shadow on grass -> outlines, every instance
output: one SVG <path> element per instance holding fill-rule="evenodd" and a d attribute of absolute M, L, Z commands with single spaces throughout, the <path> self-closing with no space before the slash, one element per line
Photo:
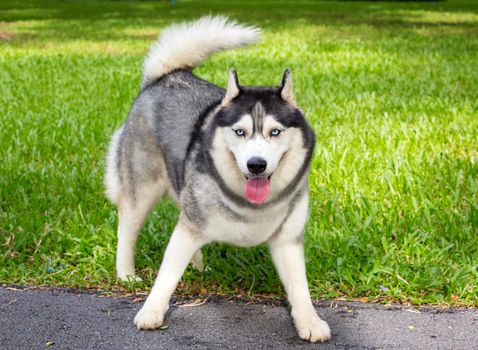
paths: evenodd
<path fill-rule="evenodd" d="M 308 25 L 343 27 L 365 26 L 398 33 L 419 29 L 448 29 L 478 32 L 478 16 L 475 6 L 457 2 L 432 3 L 334 2 L 273 2 L 269 1 L 255 2 L 244 1 L 232 2 L 181 2 L 174 8 L 167 2 L 142 2 L 105 1 L 95 2 L 73 1 L 26 1 L 22 2 L 6 1 L 0 5 L 0 21 L 9 22 L 26 21 L 21 28 L 27 31 L 30 35 L 18 33 L 15 41 L 28 40 L 54 40 L 58 42 L 81 38 L 85 40 L 114 40 L 136 39 L 151 40 L 155 38 L 159 29 L 172 22 L 190 19 L 209 14 L 226 14 L 238 20 L 257 24 L 264 28 L 278 31 Z M 147 27 L 147 33 L 142 32 L 135 34 L 125 33 L 125 29 L 137 30 Z M 4 30 L 6 39 L 12 36 Z M 447 35 L 446 31 L 441 30 L 440 35 Z"/>

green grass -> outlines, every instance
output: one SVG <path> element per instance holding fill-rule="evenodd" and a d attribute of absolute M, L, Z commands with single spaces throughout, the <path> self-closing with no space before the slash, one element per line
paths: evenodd
<path fill-rule="evenodd" d="M 1 1 L 0 10 L 0 283 L 116 289 L 114 272 L 116 212 L 103 195 L 104 158 L 110 135 L 124 120 L 139 88 L 142 58 L 159 31 L 168 23 L 211 13 L 222 13 L 265 29 L 263 42 L 249 49 L 218 54 L 195 71 L 201 76 L 224 87 L 229 67 L 234 66 L 245 84 L 277 85 L 285 67 L 292 67 L 297 98 L 315 129 L 318 142 L 311 173 L 311 211 L 305 239 L 310 290 L 315 298 L 366 297 L 372 300 L 390 299 L 418 303 L 478 304 L 478 2 L 401 3 L 232 1 L 202 2 L 180 1 L 175 9 L 167 2 L 48 1 Z M 204 292 L 284 295 L 266 248 L 242 249 L 224 245 L 211 245 L 204 250 L 208 272 L 200 273 L 188 268 L 179 289 L 184 293 Z M 137 266 L 144 283 L 127 286 L 131 291 L 150 287 L 179 211 L 168 201 L 159 204 L 145 225 L 137 247 Z"/>

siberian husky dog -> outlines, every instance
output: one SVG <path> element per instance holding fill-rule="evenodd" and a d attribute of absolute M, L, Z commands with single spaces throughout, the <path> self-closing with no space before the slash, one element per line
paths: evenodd
<path fill-rule="evenodd" d="M 163 323 L 171 296 L 190 260 L 197 268 L 202 269 L 201 247 L 211 242 L 224 242 L 246 247 L 266 242 L 291 305 L 291 314 L 300 338 L 314 342 L 327 340 L 330 336 L 329 326 L 318 317 L 311 301 L 306 278 L 303 247 L 303 231 L 308 213 L 308 174 L 315 141 L 313 131 L 293 99 L 291 72 L 286 69 L 279 86 L 265 87 L 241 86 L 234 70 L 230 71 L 226 90 L 199 78 L 191 70 L 214 52 L 253 43 L 260 34 L 258 29 L 241 25 L 222 17 L 204 17 L 196 21 L 175 25 L 165 29 L 145 60 L 141 92 L 134 102 L 126 121 L 114 135 L 110 143 L 105 182 L 108 196 L 118 209 L 119 219 L 116 267 L 118 278 L 124 280 L 135 278 L 134 249 L 138 234 L 150 209 L 163 195 L 169 195 L 181 209 L 179 219 L 166 250 L 154 287 L 134 321 L 138 328 L 145 330 L 159 328 Z"/>

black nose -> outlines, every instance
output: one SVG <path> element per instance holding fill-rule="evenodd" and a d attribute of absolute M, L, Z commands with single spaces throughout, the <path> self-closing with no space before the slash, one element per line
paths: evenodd
<path fill-rule="evenodd" d="M 258 175 L 265 171 L 265 170 L 267 166 L 267 162 L 263 158 L 257 157 L 252 157 L 254 158 L 249 159 L 247 163 L 247 166 L 249 170 L 252 174 Z"/>

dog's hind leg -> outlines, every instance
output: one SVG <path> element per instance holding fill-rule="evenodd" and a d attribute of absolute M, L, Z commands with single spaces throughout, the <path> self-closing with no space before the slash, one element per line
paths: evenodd
<path fill-rule="evenodd" d="M 151 208 L 165 193 L 169 188 L 164 160 L 160 149 L 155 143 L 154 138 L 141 123 L 137 122 L 136 128 L 131 130 L 120 139 L 122 129 L 115 133 L 112 140 L 108 157 L 106 177 L 105 182 L 108 196 L 117 207 L 119 217 L 117 251 L 116 263 L 117 275 L 120 280 L 136 279 L 134 263 L 134 251 L 139 232 Z"/>
<path fill-rule="evenodd" d="M 139 233 L 147 214 L 147 210 L 138 210 L 138 208 L 132 209 L 130 205 L 123 205 L 123 207 L 118 209 L 118 220 L 119 218 L 116 264 L 117 278 L 123 281 L 134 280 L 139 280 L 135 275 L 134 253 L 136 241 Z"/>
<path fill-rule="evenodd" d="M 145 181 L 134 186 L 134 196 L 131 195 L 131 189 L 121 197 L 118 202 L 118 212 L 119 216 L 118 235 L 116 265 L 117 275 L 120 280 L 127 280 L 131 279 L 138 280 L 135 276 L 134 254 L 135 246 L 139 233 L 150 210 L 160 199 L 168 189 L 168 183 L 164 176 L 158 176 L 155 181 Z M 134 181 L 130 181 L 131 187 Z"/>
<path fill-rule="evenodd" d="M 142 191 L 139 195 L 142 200 L 135 202 L 126 197 L 119 201 L 118 208 L 118 219 L 119 219 L 116 263 L 117 277 L 121 280 L 125 281 L 130 280 L 140 280 L 135 275 L 135 271 L 134 256 L 135 246 L 139 233 L 148 214 L 153 205 L 158 201 L 162 193 L 148 189 L 151 191 Z"/>

